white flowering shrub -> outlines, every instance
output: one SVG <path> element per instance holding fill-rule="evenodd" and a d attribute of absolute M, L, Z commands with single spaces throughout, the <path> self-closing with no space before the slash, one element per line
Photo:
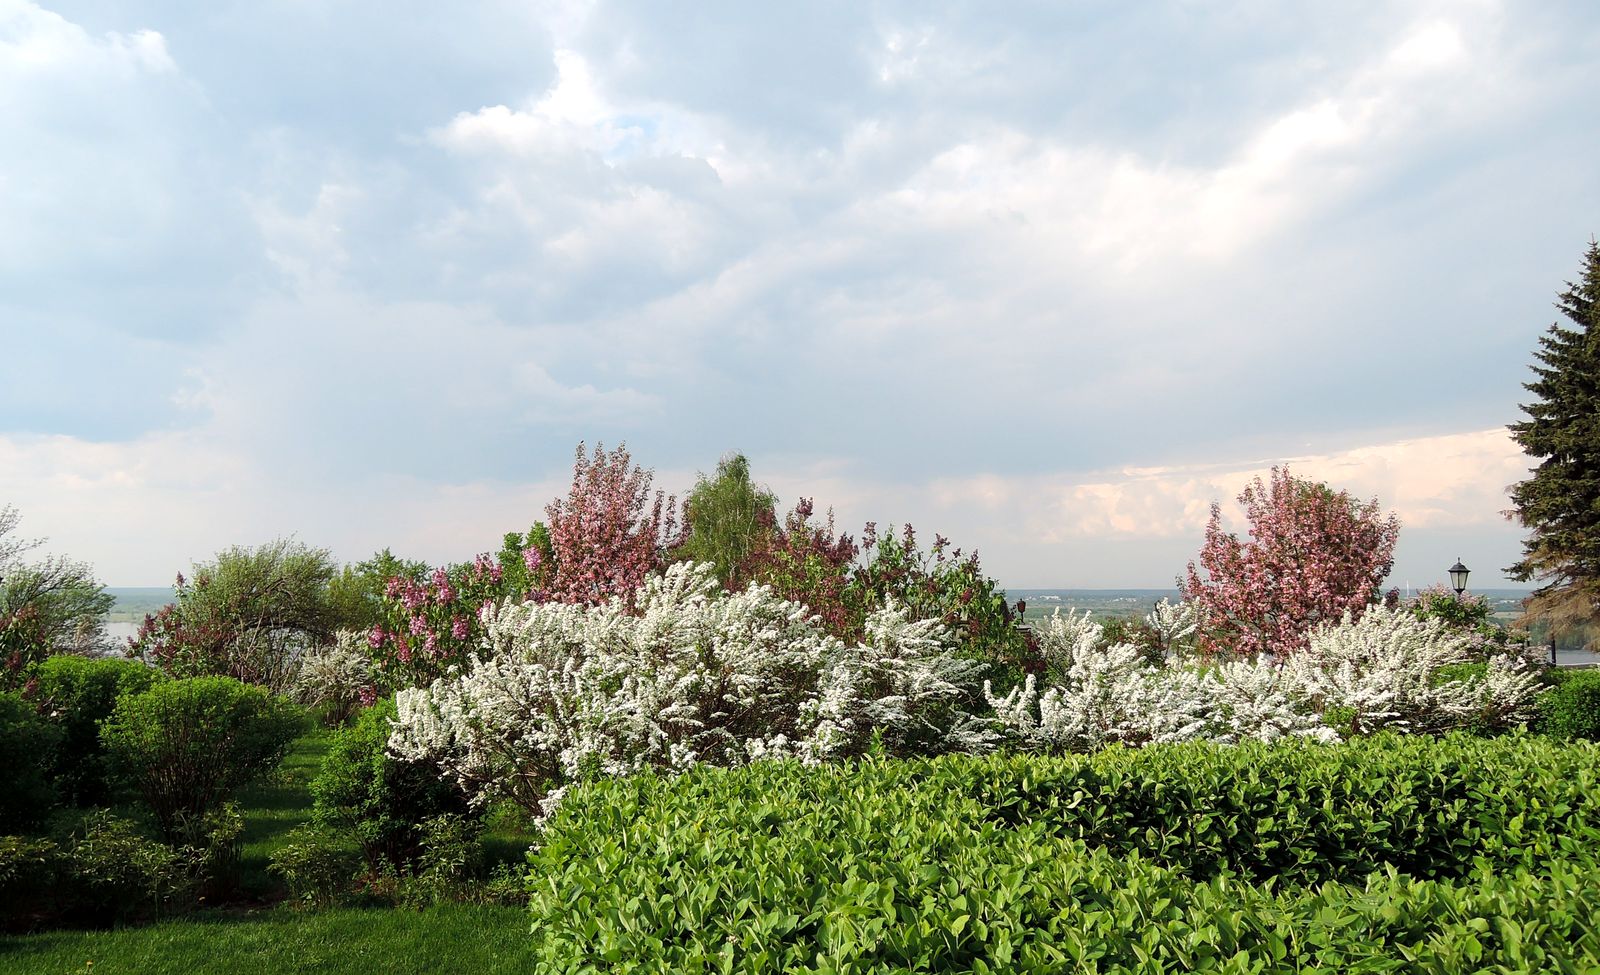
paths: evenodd
<path fill-rule="evenodd" d="M 300 657 L 293 695 L 303 705 L 326 708 L 329 721 L 342 722 L 361 703 L 363 690 L 372 686 L 371 660 L 365 634 L 353 631 L 338 631 L 332 644 L 311 648 Z"/>
<path fill-rule="evenodd" d="M 1324 714 L 1334 715 L 1354 733 L 1367 733 L 1387 727 L 1424 733 L 1475 724 L 1503 727 L 1530 718 L 1539 683 L 1537 671 L 1519 656 L 1500 655 L 1490 658 L 1482 678 L 1440 680 L 1441 670 L 1475 661 L 1480 643 L 1472 635 L 1436 618 L 1420 618 L 1405 608 L 1372 607 L 1355 622 L 1348 613 L 1340 623 L 1321 625 L 1310 633 L 1307 649 L 1289 656 L 1283 668 L 1299 694 Z"/>
<path fill-rule="evenodd" d="M 648 767 L 676 770 L 698 763 L 737 765 L 764 758 L 795 757 L 815 762 L 860 753 L 877 737 L 893 752 L 980 751 L 994 743 L 993 723 L 966 712 L 983 665 L 956 656 L 937 622 L 915 621 L 894 605 L 868 618 L 866 641 L 850 647 L 826 633 L 804 605 L 777 598 L 763 585 L 725 595 L 711 566 L 681 562 L 643 584 L 631 609 L 618 599 L 600 606 L 528 603 L 503 606 L 486 619 L 488 653 L 463 671 L 401 694 L 390 748 L 399 758 L 436 760 L 480 800 L 500 795 L 536 811 L 562 783 L 597 775 L 627 774 Z"/>
<path fill-rule="evenodd" d="M 1198 610 L 1194 602 L 1182 601 L 1175 604 L 1163 597 L 1143 619 L 1161 651 L 1167 656 L 1182 655 L 1193 650 L 1199 622 Z"/>
<path fill-rule="evenodd" d="M 1280 664 L 1267 659 L 1195 666 L 1174 655 L 1163 667 L 1150 663 L 1131 644 L 1102 645 L 1100 626 L 1084 616 L 1058 614 L 1038 630 L 1040 645 L 1057 683 L 1042 690 L 1033 676 L 1001 698 L 986 684 L 985 694 L 1011 741 L 1024 747 L 1046 750 L 1088 751 L 1114 742 L 1135 745 L 1196 739 L 1232 742 L 1251 738 L 1269 740 L 1291 736 L 1327 740 L 1389 728 L 1414 732 L 1435 732 L 1459 727 L 1504 728 L 1530 718 L 1539 683 L 1536 669 L 1511 656 L 1492 657 L 1481 674 L 1451 676 L 1451 667 L 1472 662 L 1474 642 L 1437 619 L 1421 620 L 1407 611 L 1372 607 L 1358 621 L 1348 618 L 1312 631 L 1309 648 L 1290 655 Z M 1189 635 L 1175 622 L 1172 617 L 1147 620 L 1179 641 Z"/>

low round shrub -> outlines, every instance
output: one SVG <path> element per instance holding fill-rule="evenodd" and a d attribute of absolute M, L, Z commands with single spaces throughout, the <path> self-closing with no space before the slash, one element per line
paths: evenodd
<path fill-rule="evenodd" d="M 1542 733 L 1564 740 L 1600 741 L 1600 670 L 1558 670 L 1551 673 L 1554 684 L 1539 700 L 1540 715 L 1537 727 Z"/>
<path fill-rule="evenodd" d="M 351 891 L 362 864 L 361 851 L 349 838 L 316 825 L 304 825 L 291 832 L 286 843 L 273 852 L 268 870 L 283 879 L 292 897 L 304 906 L 323 908 L 331 906 L 342 896 Z"/>
<path fill-rule="evenodd" d="M 241 786 L 275 769 L 306 722 L 301 710 L 264 690 L 226 677 L 202 677 L 157 683 L 146 691 L 120 698 L 101 728 L 101 740 L 115 775 L 135 789 L 152 810 L 163 837 L 172 842 L 204 846 L 208 815 L 222 806 Z"/>
<path fill-rule="evenodd" d="M 63 739 L 51 774 L 64 800 L 79 805 L 103 804 L 109 797 L 104 754 L 99 737 L 99 724 L 111 714 L 118 698 L 126 694 L 140 693 L 165 676 L 159 671 L 133 660 L 56 655 L 44 660 L 38 670 L 35 699 L 41 712 L 62 731 Z"/>
<path fill-rule="evenodd" d="M 5 834 L 22 832 L 40 823 L 56 804 L 57 794 L 48 776 L 61 740 L 61 732 L 37 713 L 33 705 L 16 693 L 0 692 L 0 832 Z"/>
<path fill-rule="evenodd" d="M 430 761 L 404 761 L 389 754 L 387 746 L 397 708 L 391 698 L 364 711 L 352 725 L 334 734 L 320 772 L 310 785 L 314 819 L 321 827 L 349 834 L 360 847 L 370 869 L 377 870 L 384 864 L 398 867 L 412 863 L 423 850 L 424 823 L 441 815 L 468 815 L 469 807 L 465 792 Z"/>

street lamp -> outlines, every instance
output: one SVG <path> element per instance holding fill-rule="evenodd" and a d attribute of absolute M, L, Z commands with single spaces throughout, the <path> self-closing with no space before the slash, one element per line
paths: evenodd
<path fill-rule="evenodd" d="M 1462 564 L 1458 557 L 1458 561 L 1447 570 L 1451 580 L 1451 584 L 1458 597 L 1463 593 L 1467 585 L 1467 580 L 1470 570 Z"/>

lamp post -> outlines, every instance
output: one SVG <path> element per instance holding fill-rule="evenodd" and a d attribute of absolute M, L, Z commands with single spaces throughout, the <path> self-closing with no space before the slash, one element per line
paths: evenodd
<path fill-rule="evenodd" d="M 1466 588 L 1468 576 L 1470 571 L 1459 559 L 1447 570 L 1451 580 L 1451 584 L 1458 597 L 1462 595 Z"/>

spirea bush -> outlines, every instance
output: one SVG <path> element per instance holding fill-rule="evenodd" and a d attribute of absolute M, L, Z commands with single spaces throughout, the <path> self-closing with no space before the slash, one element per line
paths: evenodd
<path fill-rule="evenodd" d="M 369 653 L 368 634 L 341 629 L 332 642 L 312 649 L 301 658 L 295 686 L 295 696 L 300 703 L 320 710 L 326 720 L 333 724 L 342 724 L 363 703 L 376 694 L 373 666 Z"/>
<path fill-rule="evenodd" d="M 1276 662 L 1268 657 L 1203 664 L 1175 656 L 1158 665 L 1133 644 L 1104 645 L 1099 624 L 1085 615 L 1057 614 L 1036 630 L 1050 683 L 1042 687 L 1033 675 L 1004 696 L 985 691 L 997 718 L 1015 745 L 1042 750 L 1088 751 L 1114 743 L 1140 745 L 1204 739 L 1225 742 L 1300 736 L 1327 741 L 1388 728 L 1412 732 L 1437 732 L 1452 728 L 1505 729 L 1532 719 L 1540 687 L 1538 671 L 1518 656 L 1494 656 L 1482 672 L 1442 681 L 1435 678 L 1448 668 L 1477 659 L 1477 642 L 1439 619 L 1420 618 L 1407 610 L 1372 607 L 1363 616 L 1313 628 L 1305 647 Z M 1152 623 L 1178 639 L 1185 629 L 1173 611 Z"/>
<path fill-rule="evenodd" d="M 502 796 L 537 812 L 550 792 L 568 782 L 653 768 L 677 770 L 698 764 L 739 765 L 758 759 L 794 757 L 815 761 L 861 754 L 876 740 L 890 755 L 983 750 L 995 739 L 989 724 L 960 707 L 980 680 L 983 664 L 955 655 L 938 621 L 912 621 L 903 609 L 891 606 L 868 617 L 865 640 L 850 646 L 831 636 L 805 606 L 778 598 L 759 584 L 734 594 L 723 593 L 709 564 L 680 563 L 647 580 L 632 597 L 597 605 L 530 603 L 502 606 L 487 626 L 490 652 L 458 674 L 397 695 L 398 717 L 388 747 L 399 759 L 437 761 L 479 800 Z"/>
<path fill-rule="evenodd" d="M 1505 972 L 1586 971 L 1600 961 L 1600 935 L 1588 920 L 1600 903 L 1595 855 L 1600 819 L 1588 798 L 1600 780 L 1600 750 L 1519 736 L 1495 740 L 1381 736 L 1335 745 L 1294 740 L 1226 746 L 1204 743 L 1061 757 L 991 756 L 809 767 L 792 762 L 603 781 L 574 788 L 529 856 L 528 884 L 541 972 L 592 971 L 595 964 L 637 972 L 1114 972 L 1492 971 Z"/>

